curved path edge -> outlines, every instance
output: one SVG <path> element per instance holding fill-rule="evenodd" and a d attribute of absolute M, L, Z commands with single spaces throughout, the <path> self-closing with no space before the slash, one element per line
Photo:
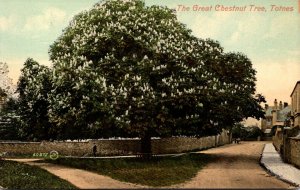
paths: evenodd
<path fill-rule="evenodd" d="M 198 172 L 194 178 L 184 183 L 171 186 L 162 188 L 183 188 L 187 189 L 200 188 L 232 188 L 269 188 L 278 188 L 289 189 L 294 187 L 289 183 L 287 183 L 271 175 L 260 164 L 266 157 L 267 150 L 265 146 L 266 142 L 242 142 L 239 144 L 231 144 L 216 148 L 209 149 L 204 151 L 199 152 L 216 156 L 216 161 L 208 164 Z M 39 159 L 9 159 L 12 160 L 22 162 L 31 165 L 38 166 L 59 177 L 71 183 L 79 188 L 86 189 L 97 189 L 101 188 L 106 189 L 123 188 L 127 189 L 140 188 L 149 188 L 149 187 L 118 181 L 109 177 L 84 170 L 71 168 L 63 166 L 47 163 L 42 163 L 32 162 Z"/>
<path fill-rule="evenodd" d="M 276 150 L 272 143 L 267 143 L 269 144 L 265 144 L 263 151 L 262 156 L 260 160 L 260 164 L 269 172 L 281 180 L 286 182 L 292 185 L 300 187 L 300 169 L 298 169 L 292 165 L 283 162 L 281 157 L 279 153 Z"/>
<path fill-rule="evenodd" d="M 264 146 L 267 142 L 256 141 L 244 142 L 244 141 L 239 144 L 230 144 L 220 147 L 210 149 L 203 151 L 199 152 L 212 155 L 215 157 L 215 161 L 204 166 L 192 180 L 182 184 L 172 186 L 172 188 L 187 188 L 189 189 L 194 188 L 217 189 L 221 188 L 222 189 L 270 189 L 290 189 L 295 187 L 290 184 L 285 182 L 268 173 L 260 164 L 260 160 L 263 150 Z"/>
<path fill-rule="evenodd" d="M 119 188 L 117 189 L 124 188 L 130 189 L 137 188 L 148 188 L 145 186 L 143 186 L 135 184 L 123 182 L 113 179 L 107 176 L 102 175 L 92 172 L 80 169 L 77 169 L 63 166 L 49 163 L 43 163 L 33 162 L 41 159 L 5 159 L 8 160 L 15 161 L 23 163 L 34 166 L 37 166 L 60 178 L 65 180 L 77 187 L 81 189 L 97 189 L 101 188 L 106 189 Z"/>

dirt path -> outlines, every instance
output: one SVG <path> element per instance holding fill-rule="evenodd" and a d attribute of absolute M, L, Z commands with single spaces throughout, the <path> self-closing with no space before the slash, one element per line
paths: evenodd
<path fill-rule="evenodd" d="M 201 170 L 199 172 L 195 178 L 190 181 L 186 183 L 174 186 L 172 187 L 183 188 L 293 188 L 288 183 L 283 182 L 275 177 L 270 175 L 259 165 L 259 161 L 265 142 L 243 142 L 240 144 L 233 144 L 207 150 L 200 153 L 205 153 L 215 155 L 217 158 L 216 162 L 209 164 Z"/>
<path fill-rule="evenodd" d="M 243 142 L 240 144 L 233 144 L 211 149 L 200 152 L 215 155 L 218 159 L 214 162 L 209 164 L 201 170 L 199 172 L 195 178 L 186 183 L 173 186 L 170 188 L 293 188 L 288 183 L 283 182 L 275 177 L 270 175 L 259 165 L 259 161 L 265 142 Z M 88 171 L 61 166 L 48 163 L 37 163 L 31 162 L 37 159 L 14 159 L 12 160 L 23 162 L 32 165 L 36 165 L 63 179 L 65 179 L 79 188 L 87 189 L 104 188 L 146 188 L 145 186 L 137 185 L 118 181 L 106 176 L 104 176 Z"/>
<path fill-rule="evenodd" d="M 113 188 L 123 188 L 127 189 L 136 188 L 145 188 L 145 186 L 122 182 L 115 180 L 109 177 L 100 175 L 95 173 L 84 170 L 71 168 L 57 165 L 48 163 L 37 163 L 32 161 L 40 160 L 38 159 L 7 159 L 10 160 L 26 163 L 26 164 L 38 166 L 59 177 L 63 179 L 68 181 L 77 187 L 81 189 L 93 189 L 106 188 L 104 189 Z"/>

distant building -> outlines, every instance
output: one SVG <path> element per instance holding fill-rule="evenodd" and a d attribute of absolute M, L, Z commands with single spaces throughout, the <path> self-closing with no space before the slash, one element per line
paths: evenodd
<path fill-rule="evenodd" d="M 289 114 L 291 111 L 291 106 L 289 106 L 285 101 L 284 105 L 281 100 L 278 105 L 277 99 L 274 100 L 274 101 L 274 106 L 270 106 L 267 104 L 265 104 L 265 116 L 266 118 L 261 120 L 261 127 L 262 131 L 266 134 L 270 133 L 273 126 L 284 126 Z"/>
<path fill-rule="evenodd" d="M 291 96 L 291 126 L 294 127 L 300 127 L 300 81 L 298 81 L 295 86 L 290 96 Z"/>

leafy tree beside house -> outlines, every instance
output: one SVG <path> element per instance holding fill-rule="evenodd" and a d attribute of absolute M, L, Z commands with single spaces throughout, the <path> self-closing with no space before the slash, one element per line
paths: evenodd
<path fill-rule="evenodd" d="M 89 136 L 91 130 L 104 128 L 117 127 L 123 131 L 124 135 L 133 134 L 142 138 L 142 151 L 146 153 L 151 152 L 151 136 L 190 135 L 200 136 L 219 133 L 223 128 L 250 116 L 261 117 L 262 111 L 254 96 L 255 90 L 255 74 L 250 61 L 245 55 L 237 54 L 225 54 L 222 47 L 216 41 L 199 39 L 191 35 L 191 31 L 178 21 L 174 11 L 164 7 L 155 6 L 147 7 L 139 0 L 122 1 L 116 0 L 97 4 L 91 9 L 76 15 L 69 25 L 50 48 L 50 58 L 53 63 L 53 88 L 48 98 L 50 103 L 49 115 L 51 122 L 57 126 L 59 133 L 65 138 L 75 138 Z"/>

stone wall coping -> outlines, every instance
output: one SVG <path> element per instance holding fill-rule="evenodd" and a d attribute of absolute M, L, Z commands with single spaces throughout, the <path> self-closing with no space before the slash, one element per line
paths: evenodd
<path fill-rule="evenodd" d="M 105 141 L 138 141 L 141 139 L 101 139 L 97 140 L 90 140 L 86 142 L 90 142 Z"/>
<path fill-rule="evenodd" d="M 4 144 L 9 143 L 19 144 L 26 143 L 33 143 L 31 144 L 37 143 L 35 144 L 41 143 L 45 143 L 43 142 L 49 143 L 47 142 L 54 143 L 84 143 L 102 141 L 140 141 L 140 138 L 112 138 L 110 139 L 91 139 L 79 141 L 76 140 L 72 141 L 68 140 L 64 141 L 57 140 L 51 141 L 40 141 L 36 142 L 30 141 L 1 141 L 0 139 L 0 143 Z M 155 140 L 170 139 L 194 139 L 209 138 L 222 136 L 219 134 L 217 135 L 213 136 L 205 136 L 201 137 L 189 136 L 180 136 L 162 137 L 151 137 L 151 140 Z"/>
<path fill-rule="evenodd" d="M 81 143 L 88 143 L 93 142 L 93 143 L 101 141 L 140 141 L 140 139 L 134 138 L 130 139 L 99 139 L 83 141 L 42 141 L 38 142 L 22 141 L 0 141 L 0 144 L 33 144 L 50 143 L 76 143 L 74 144 Z M 159 138 L 155 137 L 150 140 L 154 141 L 161 140 L 167 139 L 165 140 L 172 139 L 196 139 L 207 138 L 216 137 L 214 136 L 209 136 L 197 138 L 198 137 L 179 137 L 173 136 L 175 137 L 171 137 Z"/>
<path fill-rule="evenodd" d="M 42 142 L 0 142 L 0 144 L 39 144 Z"/>
<path fill-rule="evenodd" d="M 298 141 L 300 141 L 300 137 L 290 137 L 290 139 Z"/>
<path fill-rule="evenodd" d="M 0 144 L 32 144 L 49 143 L 85 143 L 101 141 L 138 141 L 141 139 L 100 139 L 98 140 L 79 141 L 49 141 L 33 142 L 17 141 L 0 141 Z M 151 140 L 155 140 L 157 139 L 153 139 Z"/>

